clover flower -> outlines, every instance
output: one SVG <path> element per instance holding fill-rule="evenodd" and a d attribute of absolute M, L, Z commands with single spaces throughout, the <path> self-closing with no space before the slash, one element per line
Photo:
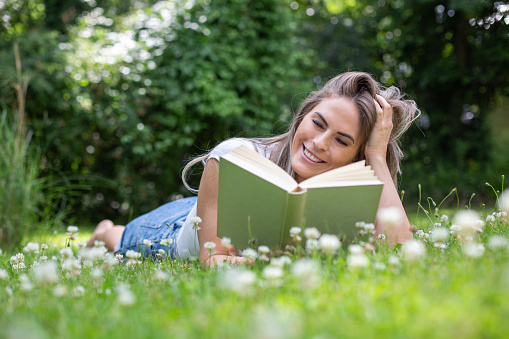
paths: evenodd
<path fill-rule="evenodd" d="M 308 239 L 320 239 L 318 238 L 322 235 L 321 234 L 315 227 L 310 227 L 312 228 L 306 228 L 304 231 L 304 236 Z"/>
<path fill-rule="evenodd" d="M 1 269 L 0 267 L 0 280 L 6 280 L 9 276 L 6 270 L 5 269 Z"/>
<path fill-rule="evenodd" d="M 128 250 L 125 254 L 126 257 L 130 259 L 137 259 L 141 258 L 141 253 L 137 252 L 133 250 Z"/>
<path fill-rule="evenodd" d="M 104 254 L 103 268 L 106 270 L 108 270 L 110 269 L 118 263 L 118 261 L 115 256 L 112 253 L 108 252 Z"/>
<path fill-rule="evenodd" d="M 154 274 L 154 279 L 159 281 L 163 281 L 167 280 L 169 276 L 168 273 L 160 270 L 157 270 Z"/>
<path fill-rule="evenodd" d="M 71 292 L 71 296 L 76 297 L 80 297 L 84 295 L 85 294 L 85 290 L 83 286 L 79 285 L 78 284 Z"/>
<path fill-rule="evenodd" d="M 74 254 L 72 249 L 69 247 L 65 247 L 59 250 L 59 254 L 61 255 L 64 260 L 67 259 L 72 258 Z"/>
<path fill-rule="evenodd" d="M 362 252 L 360 253 L 352 253 L 348 255 L 346 261 L 347 267 L 351 270 L 367 267 L 371 264 L 367 256 Z"/>
<path fill-rule="evenodd" d="M 458 230 L 459 235 L 464 236 L 471 236 L 475 230 L 479 229 L 480 225 L 478 221 L 479 219 L 479 215 L 477 212 L 470 210 L 463 210 L 456 213 L 453 219 L 453 224 L 460 226 Z"/>
<path fill-rule="evenodd" d="M 302 231 L 300 227 L 294 226 L 295 227 L 291 227 L 289 231 L 290 235 L 290 236 L 294 242 L 300 242 L 302 239 L 300 235 L 301 231 Z"/>
<path fill-rule="evenodd" d="M 122 263 L 123 259 L 123 254 L 119 253 L 118 252 L 115 256 L 115 260 L 116 259 L 118 263 Z"/>
<path fill-rule="evenodd" d="M 380 208 L 377 214 L 377 218 L 382 225 L 386 228 L 392 228 L 398 226 L 402 221 L 403 216 L 402 213 L 399 208 L 395 207 L 389 207 L 385 208 Z"/>
<path fill-rule="evenodd" d="M 144 239 L 143 241 L 143 245 L 146 247 L 151 247 L 152 243 L 153 242 L 147 239 Z"/>
<path fill-rule="evenodd" d="M 384 271 L 386 269 L 386 265 L 383 262 L 377 261 L 373 263 L 373 268 L 376 270 L 380 271 Z"/>
<path fill-rule="evenodd" d="M 254 272 L 240 268 L 231 268 L 224 271 L 220 278 L 221 284 L 223 288 L 234 292 L 239 295 L 244 296 L 252 294 L 253 290 L 253 286 L 256 280 L 256 275 Z"/>
<path fill-rule="evenodd" d="M 36 254 L 40 253 L 39 252 L 39 244 L 34 242 L 28 242 L 26 246 L 24 247 L 22 251 L 26 253 L 28 252 L 32 252 Z"/>
<path fill-rule="evenodd" d="M 292 261 L 291 260 L 289 257 L 284 255 L 284 256 L 279 257 L 275 257 L 270 260 L 270 264 L 274 266 L 283 267 L 286 265 L 291 264 Z"/>
<path fill-rule="evenodd" d="M 313 260 L 305 258 L 297 261 L 293 264 L 290 270 L 293 276 L 296 278 L 300 288 L 304 290 L 316 288 L 320 284 L 321 278 L 321 274 L 319 265 Z"/>
<path fill-rule="evenodd" d="M 499 206 L 501 210 L 507 213 L 509 213 L 509 189 L 505 189 L 499 196 Z"/>
<path fill-rule="evenodd" d="M 279 286 L 283 283 L 282 282 L 281 278 L 283 277 L 284 273 L 281 267 L 270 265 L 264 268 L 262 272 L 262 276 L 266 279 L 267 283 L 271 286 Z"/>
<path fill-rule="evenodd" d="M 356 255 L 364 254 L 364 250 L 362 246 L 356 244 L 352 244 L 348 246 L 348 249 L 351 254 Z"/>
<path fill-rule="evenodd" d="M 94 242 L 94 247 L 105 247 L 105 243 L 104 241 L 96 240 Z"/>
<path fill-rule="evenodd" d="M 57 285 L 53 290 L 53 295 L 57 297 L 62 297 L 66 295 L 67 293 L 67 286 L 63 285 Z"/>
<path fill-rule="evenodd" d="M 319 248 L 319 244 L 318 240 L 313 238 L 310 238 L 306 240 L 306 251 L 310 252 L 314 252 L 318 250 Z"/>
<path fill-rule="evenodd" d="M 84 248 L 86 247 L 86 243 L 84 241 L 80 241 L 76 243 L 77 247 L 80 248 Z"/>
<path fill-rule="evenodd" d="M 30 280 L 29 277 L 25 274 L 21 274 L 19 277 L 20 285 L 20 289 L 26 292 L 27 292 L 33 289 L 33 285 Z"/>
<path fill-rule="evenodd" d="M 487 245 L 490 249 L 495 251 L 500 250 L 505 250 L 509 249 L 509 242 L 507 238 L 502 236 L 497 235 L 493 235 L 491 236 L 490 236 L 487 242 Z"/>
<path fill-rule="evenodd" d="M 15 256 L 16 258 L 18 263 L 24 262 L 24 260 L 25 258 L 23 253 L 19 253 Z"/>
<path fill-rule="evenodd" d="M 202 219 L 200 217 L 196 216 L 194 217 L 192 217 L 191 220 L 190 220 L 193 225 L 192 228 L 194 230 L 198 230 L 202 229 L 198 226 L 202 221 Z"/>
<path fill-rule="evenodd" d="M 50 247 L 46 244 L 44 242 L 41 246 L 41 251 L 44 251 L 48 249 Z"/>
<path fill-rule="evenodd" d="M 205 242 L 204 244 L 204 248 L 206 249 L 209 256 L 212 256 L 214 254 L 216 245 L 214 242 Z"/>
<path fill-rule="evenodd" d="M 258 253 L 254 249 L 248 248 L 243 251 L 242 252 L 242 256 L 247 260 L 256 260 L 257 256 L 258 258 Z"/>
<path fill-rule="evenodd" d="M 485 249 L 484 244 L 472 242 L 467 242 L 469 243 L 464 244 L 462 248 L 463 248 L 463 252 L 468 256 L 474 258 L 479 258 L 484 255 Z"/>
<path fill-rule="evenodd" d="M 121 283 L 116 286 L 117 297 L 117 301 L 120 305 L 125 306 L 130 306 L 134 304 L 136 300 L 136 298 L 134 294 L 131 290 L 129 285 L 125 283 Z"/>
<path fill-rule="evenodd" d="M 441 223 L 447 223 L 449 218 L 448 217 L 447 215 L 443 215 L 439 217 L 441 218 L 439 219 Z"/>
<path fill-rule="evenodd" d="M 319 246 L 322 252 L 326 254 L 333 255 L 335 255 L 341 245 L 341 243 L 339 239 L 336 235 L 324 234 L 320 237 L 319 242 Z"/>
<path fill-rule="evenodd" d="M 419 241 L 415 240 L 410 240 L 405 242 L 401 248 L 401 253 L 403 257 L 406 261 L 416 261 L 424 257 L 426 252 L 424 245 Z"/>
<path fill-rule="evenodd" d="M 389 265 L 394 267 L 395 266 L 399 266 L 400 264 L 400 260 L 397 256 L 391 255 L 388 259 L 388 261 Z"/>
<path fill-rule="evenodd" d="M 173 243 L 173 239 L 171 238 L 164 238 L 166 239 L 161 239 L 160 244 L 163 246 L 169 246 Z"/>
<path fill-rule="evenodd" d="M 67 234 L 71 240 L 76 240 L 78 235 L 78 227 L 76 226 L 71 225 L 67 227 Z"/>
<path fill-rule="evenodd" d="M 386 239 L 385 234 L 379 234 L 377 237 L 379 240 L 384 241 Z"/>
<path fill-rule="evenodd" d="M 75 259 L 66 259 L 62 264 L 62 270 L 66 272 L 69 275 L 79 276 L 80 275 L 81 265 L 80 261 Z"/>
<path fill-rule="evenodd" d="M 45 285 L 57 283 L 59 279 L 57 271 L 57 263 L 52 261 L 48 262 L 45 262 L 33 268 L 34 277 L 38 284 Z"/>

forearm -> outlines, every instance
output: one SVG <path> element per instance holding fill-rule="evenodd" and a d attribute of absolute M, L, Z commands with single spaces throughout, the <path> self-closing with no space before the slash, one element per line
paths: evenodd
<path fill-rule="evenodd" d="M 399 225 L 392 226 L 384 225 L 378 216 L 378 213 L 375 222 L 375 229 L 377 234 L 386 234 L 389 244 L 394 245 L 398 243 L 402 243 L 413 238 L 413 236 L 410 230 L 410 224 L 399 195 L 391 176 L 390 172 L 384 159 L 380 157 L 373 157 L 367 160 L 368 164 L 372 167 L 379 180 L 383 182 L 384 184 L 378 211 L 379 213 L 381 209 L 390 207 L 395 208 L 400 212 L 401 219 Z"/>

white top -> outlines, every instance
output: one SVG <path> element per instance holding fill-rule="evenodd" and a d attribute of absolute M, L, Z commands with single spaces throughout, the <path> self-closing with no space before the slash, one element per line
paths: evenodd
<path fill-rule="evenodd" d="M 195 217 L 197 213 L 197 205 L 196 203 L 188 215 L 185 222 L 179 232 L 176 239 L 178 254 L 180 258 L 186 258 L 192 256 L 199 257 L 199 246 L 195 232 L 192 228 L 191 218 Z M 257 152 L 267 158 L 270 158 L 270 147 L 265 147 L 261 146 L 256 147 L 251 141 L 239 138 L 232 138 L 221 143 L 212 150 L 207 159 L 213 158 L 219 161 L 220 157 L 230 152 L 239 146 L 244 145 Z M 193 253 L 196 247 L 197 253 Z M 196 237 L 196 245 L 194 243 Z"/>

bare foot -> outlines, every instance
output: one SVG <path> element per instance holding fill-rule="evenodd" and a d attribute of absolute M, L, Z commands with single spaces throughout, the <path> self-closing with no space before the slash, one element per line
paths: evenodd
<path fill-rule="evenodd" d="M 98 240 L 98 236 L 99 237 L 104 233 L 110 229 L 114 227 L 114 223 L 110 220 L 102 220 L 96 227 L 91 237 L 86 246 L 89 247 L 93 247 L 94 245 L 95 240 Z"/>

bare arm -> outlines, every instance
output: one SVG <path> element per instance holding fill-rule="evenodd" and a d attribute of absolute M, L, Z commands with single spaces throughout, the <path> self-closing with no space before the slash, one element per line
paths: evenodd
<path fill-rule="evenodd" d="M 207 261 L 207 265 L 213 265 L 226 260 L 235 263 L 243 263 L 243 258 L 230 254 L 234 254 L 238 251 L 233 247 L 228 254 L 228 250 L 221 245 L 221 239 L 217 237 L 217 218 L 218 188 L 219 163 L 216 159 L 209 159 L 206 165 L 200 182 L 197 206 L 197 215 L 202 219 L 201 228 L 198 232 L 198 239 L 200 247 L 200 261 Z M 211 258 L 204 247 L 205 242 L 213 242 L 216 244 L 215 253 Z"/>
<path fill-rule="evenodd" d="M 398 209 L 402 217 L 400 224 L 391 228 L 386 228 L 380 221 L 378 217 L 375 222 L 375 229 L 377 234 L 387 234 L 388 242 L 393 245 L 397 243 L 401 243 L 413 238 L 410 228 L 410 224 L 407 216 L 402 204 L 397 190 L 392 179 L 386 160 L 387 147 L 393 126 L 392 123 L 392 108 L 383 97 L 377 95 L 376 108 L 377 106 L 377 121 L 366 145 L 365 154 L 367 162 L 373 169 L 378 177 L 384 184 L 378 211 L 384 208 L 390 207 L 394 207 Z"/>

